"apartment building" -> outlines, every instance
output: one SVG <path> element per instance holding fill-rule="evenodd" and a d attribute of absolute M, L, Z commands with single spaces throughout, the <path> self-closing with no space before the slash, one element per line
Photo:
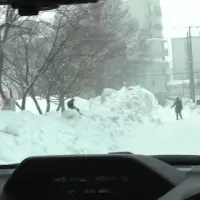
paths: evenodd
<path fill-rule="evenodd" d="M 166 75 L 166 71 L 168 68 L 169 64 L 166 60 L 166 56 L 168 56 L 168 51 L 165 46 L 166 41 L 163 37 L 163 33 L 162 14 L 160 2 L 159 0 L 127 0 L 126 3 L 129 8 L 133 18 L 137 19 L 139 23 L 140 30 L 146 30 L 148 33 L 148 43 L 149 47 L 148 56 L 146 60 L 140 64 L 139 76 L 136 74 L 133 78 L 137 83 L 153 92 L 155 94 L 162 93 L 166 93 L 166 85 L 168 78 Z"/>

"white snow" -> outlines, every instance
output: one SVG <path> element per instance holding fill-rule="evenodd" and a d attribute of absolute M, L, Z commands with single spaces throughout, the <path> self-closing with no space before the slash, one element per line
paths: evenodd
<path fill-rule="evenodd" d="M 27 110 L 28 110 L 33 113 L 38 113 L 37 109 L 32 99 L 33 98 L 27 97 L 26 102 L 26 106 Z M 46 110 L 46 101 L 43 99 L 39 97 L 36 97 L 37 100 L 43 112 L 47 111 Z M 52 110 L 56 110 L 57 107 L 56 104 L 52 103 L 51 104 Z M 23 100 L 18 100 L 19 105 L 21 105 L 22 101 Z M 18 107 L 16 107 L 16 111 L 18 112 L 20 111 Z"/>
<path fill-rule="evenodd" d="M 175 86 L 179 85 L 188 84 L 189 86 L 190 80 L 173 80 L 167 83 L 167 85 L 171 86 Z M 194 80 L 195 83 L 199 83 L 199 80 Z"/>
<path fill-rule="evenodd" d="M 165 39 L 161 38 L 157 38 L 153 37 L 155 38 L 149 38 L 148 41 L 164 41 L 162 42 L 167 41 Z"/>
<path fill-rule="evenodd" d="M 150 61 L 160 63 L 168 63 L 168 62 L 162 59 L 156 58 L 157 59 L 153 59 L 145 58 L 145 61 Z"/>
<path fill-rule="evenodd" d="M 88 100 L 75 97 L 75 105 L 80 108 L 83 114 L 81 117 L 75 110 L 67 110 L 62 114 L 55 111 L 57 106 L 52 103 L 52 111 L 44 115 L 38 115 L 34 105 L 31 99 L 27 97 L 27 111 L 16 112 L 6 111 L 0 111 L 0 164 L 7 163 L 19 162 L 26 157 L 36 155 L 76 154 L 95 153 L 105 153 L 117 151 L 130 151 L 134 153 L 151 154 L 200 154 L 199 139 L 200 130 L 199 119 L 200 109 L 195 108 L 191 110 L 189 102 L 185 103 L 183 112 L 184 120 L 176 121 L 175 118 L 174 109 L 170 109 L 170 106 L 163 108 L 159 106 L 153 94 L 142 88 L 137 86 L 128 88 L 125 87 L 118 91 L 113 90 L 108 88 L 104 90 L 101 96 Z M 39 102 L 44 112 L 46 105 L 45 100 L 40 99 Z"/>

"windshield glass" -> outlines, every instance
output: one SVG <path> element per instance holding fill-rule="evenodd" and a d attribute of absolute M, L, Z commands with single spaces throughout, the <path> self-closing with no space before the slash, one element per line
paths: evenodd
<path fill-rule="evenodd" d="M 40 13 L 38 16 L 24 17 L 19 16 L 17 11 L 8 6 L 0 6 L 0 122 L 0 164 L 5 164 L 19 162 L 28 156 L 43 155 L 94 154 L 116 152 L 130 152 L 149 155 L 154 154 L 200 154 L 199 144 L 200 84 L 200 58 L 199 54 L 200 44 L 199 0 L 100 0 L 99 3 L 61 6 L 57 9 Z"/>

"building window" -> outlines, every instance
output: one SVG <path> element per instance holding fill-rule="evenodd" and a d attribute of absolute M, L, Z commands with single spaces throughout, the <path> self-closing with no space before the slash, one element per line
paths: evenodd
<path fill-rule="evenodd" d="M 165 52 L 165 56 L 169 56 L 169 53 L 167 48 L 165 48 L 164 51 Z"/>

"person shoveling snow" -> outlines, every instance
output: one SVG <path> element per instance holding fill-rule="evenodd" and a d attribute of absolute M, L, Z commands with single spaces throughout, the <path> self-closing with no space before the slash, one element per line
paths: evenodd
<path fill-rule="evenodd" d="M 77 108 L 74 104 L 75 99 L 73 98 L 67 102 L 68 107 L 69 109 L 73 109 L 77 111 L 80 115 L 82 115 L 79 109 L 80 108 Z"/>

